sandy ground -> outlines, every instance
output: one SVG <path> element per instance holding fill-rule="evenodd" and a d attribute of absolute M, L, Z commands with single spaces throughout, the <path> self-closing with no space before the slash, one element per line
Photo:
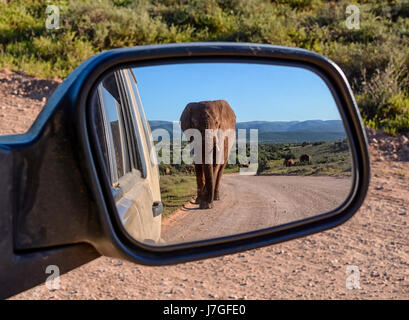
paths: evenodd
<path fill-rule="evenodd" d="M 409 140 L 403 136 L 392 138 L 373 130 L 368 130 L 371 154 L 372 174 L 370 189 L 363 205 L 353 218 L 341 226 L 312 236 L 238 254 L 172 266 L 158 267 L 146 267 L 112 258 L 102 257 L 61 276 L 60 290 L 52 291 L 41 285 L 13 297 L 11 299 L 409 299 Z M 59 81 L 44 81 L 5 71 L 0 71 L 0 134 L 25 132 L 43 105 L 41 95 L 47 96 Z M 350 275 L 346 272 L 351 265 L 359 268 L 360 289 L 347 289 L 346 282 Z M 38 91 L 30 93 L 29 81 L 43 86 L 34 88 Z"/>
<path fill-rule="evenodd" d="M 0 135 L 9 134 L 15 134 L 22 133 L 28 130 L 31 125 L 44 105 L 47 99 L 61 82 L 60 80 L 47 80 L 34 78 L 12 72 L 3 68 L 0 72 Z"/>
<path fill-rule="evenodd" d="M 335 209 L 346 199 L 351 187 L 351 179 L 322 176 L 257 176 L 232 174 L 223 176 L 220 201 L 215 201 L 213 209 L 201 210 L 197 204 L 189 203 L 163 221 L 162 228 L 162 237 L 167 244 L 177 243 L 209 239 L 263 229 L 268 227 L 281 225 L 325 213 Z"/>

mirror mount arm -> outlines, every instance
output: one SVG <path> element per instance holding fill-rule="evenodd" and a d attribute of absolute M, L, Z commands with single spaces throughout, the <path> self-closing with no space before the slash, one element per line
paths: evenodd
<path fill-rule="evenodd" d="M 0 201 L 0 232 L 1 236 L 0 247 L 0 253 L 1 257 L 0 266 L 0 299 L 4 299 L 34 286 L 45 282 L 50 275 L 46 272 L 48 266 L 53 265 L 57 266 L 61 275 L 62 274 L 69 271 L 100 256 L 92 246 L 88 244 L 70 244 L 45 248 L 30 249 L 22 251 L 16 250 L 16 241 L 15 233 L 18 229 L 15 225 L 16 211 L 20 207 L 18 199 L 22 196 L 16 190 L 18 187 L 16 181 L 16 174 L 20 173 L 16 170 L 14 160 L 16 152 L 10 146 L 5 144 L 5 141 L 12 142 L 16 142 L 18 136 L 1 137 L 0 150 L 0 188 L 1 192 Z"/>

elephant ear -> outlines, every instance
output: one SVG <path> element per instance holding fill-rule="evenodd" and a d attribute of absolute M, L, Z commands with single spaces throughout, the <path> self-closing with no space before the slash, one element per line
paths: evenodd
<path fill-rule="evenodd" d="M 221 109 L 222 107 L 221 114 L 222 116 L 225 120 L 225 122 L 230 124 L 233 123 L 235 124 L 236 122 L 236 116 L 233 110 L 228 102 L 224 100 L 221 100 Z"/>
<path fill-rule="evenodd" d="M 192 128 L 191 119 L 191 106 L 189 103 L 185 108 L 180 118 L 180 123 L 182 131 L 184 131 L 190 128 Z"/>

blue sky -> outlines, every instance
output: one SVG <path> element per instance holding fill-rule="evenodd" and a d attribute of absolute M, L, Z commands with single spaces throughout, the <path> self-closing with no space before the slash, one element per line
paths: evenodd
<path fill-rule="evenodd" d="M 229 102 L 236 114 L 237 122 L 252 121 L 300 121 L 316 119 L 327 120 L 339 120 L 340 116 L 334 100 L 327 86 L 319 76 L 308 70 L 294 67 L 257 64 L 229 63 L 190 63 L 186 64 L 180 64 L 133 68 L 145 112 L 148 120 L 157 120 L 178 121 L 183 110 L 188 103 L 209 100 L 223 99 Z"/>

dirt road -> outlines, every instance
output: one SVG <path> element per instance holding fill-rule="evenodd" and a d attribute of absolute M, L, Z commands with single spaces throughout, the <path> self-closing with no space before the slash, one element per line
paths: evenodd
<path fill-rule="evenodd" d="M 215 200 L 213 209 L 199 210 L 199 206 L 191 203 L 174 213 L 162 223 L 162 238 L 169 244 L 213 238 L 252 231 L 299 220 L 336 209 L 346 199 L 351 186 L 351 180 L 347 178 L 340 178 L 324 176 L 319 177 L 305 176 L 254 176 L 234 174 L 223 176 L 220 202 Z"/>
<path fill-rule="evenodd" d="M 11 299 L 409 299 L 409 140 L 404 136 L 392 138 L 373 130 L 368 130 L 370 146 L 372 173 L 370 189 L 362 207 L 348 222 L 336 228 L 307 237 L 243 253 L 173 266 L 157 267 L 147 267 L 116 259 L 101 257 L 60 277 L 60 290 L 50 291 L 43 284 L 13 297 Z M 48 96 L 51 90 L 45 89 L 55 87 L 58 82 L 38 79 L 0 70 L 0 134 L 25 132 L 43 106 L 41 95 Z M 349 266 L 359 267 L 360 289 L 350 290 L 346 288 L 347 272 Z"/>

